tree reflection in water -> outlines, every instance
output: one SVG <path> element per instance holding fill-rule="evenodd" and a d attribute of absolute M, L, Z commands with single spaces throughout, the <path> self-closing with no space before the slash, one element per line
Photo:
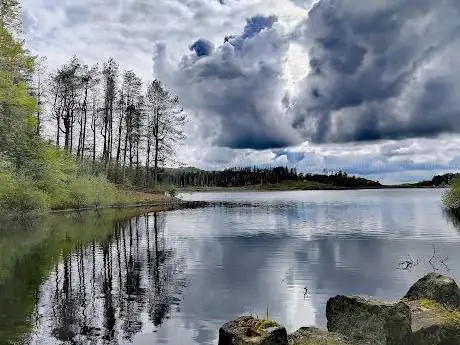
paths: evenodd
<path fill-rule="evenodd" d="M 165 238 L 165 213 L 152 213 L 117 225 L 114 232 L 99 244 L 94 242 L 89 246 L 62 250 L 60 263 L 56 265 L 53 275 L 53 288 L 49 289 L 47 283 L 43 286 L 40 301 L 42 328 L 44 322 L 49 328 L 49 335 L 60 341 L 75 344 L 101 341 L 105 343 L 116 344 L 123 340 L 131 341 L 149 323 L 156 328 L 160 327 L 169 316 L 172 305 L 178 305 L 185 282 L 183 271 L 183 261 L 178 258 L 174 249 L 169 247 Z"/>

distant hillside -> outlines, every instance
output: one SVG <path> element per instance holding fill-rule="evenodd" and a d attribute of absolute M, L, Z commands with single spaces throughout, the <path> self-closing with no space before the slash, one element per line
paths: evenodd
<path fill-rule="evenodd" d="M 160 182 L 164 184 L 174 185 L 180 188 L 240 188 L 285 190 L 296 189 L 330 189 L 353 188 L 382 188 L 383 186 L 378 182 L 354 176 L 350 176 L 345 172 L 340 171 L 327 174 L 307 174 L 299 173 L 294 169 L 283 167 L 265 168 L 267 169 L 255 168 L 233 168 L 220 171 L 206 171 L 191 167 L 171 169 L 164 169 L 160 175 Z"/>

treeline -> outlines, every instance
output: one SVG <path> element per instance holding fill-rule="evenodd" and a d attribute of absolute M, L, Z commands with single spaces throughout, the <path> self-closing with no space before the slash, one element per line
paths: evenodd
<path fill-rule="evenodd" d="M 161 183 L 172 184 L 180 188 L 187 187 L 240 187 L 262 185 L 278 184 L 288 181 L 305 181 L 314 182 L 335 187 L 362 188 L 377 187 L 381 187 L 381 183 L 354 176 L 349 176 L 346 172 L 340 171 L 321 174 L 299 173 L 295 168 L 279 167 L 268 168 L 246 167 L 244 168 L 233 168 L 220 171 L 206 171 L 192 168 L 184 169 L 165 169 L 161 171 L 160 176 Z"/>
<path fill-rule="evenodd" d="M 446 187 L 450 185 L 454 179 L 459 177 L 460 175 L 460 174 L 448 173 L 449 174 L 438 175 L 434 176 L 431 180 L 422 181 L 415 184 L 415 186 L 420 187 Z"/>
<path fill-rule="evenodd" d="M 186 118 L 177 98 L 157 79 L 145 86 L 139 77 L 131 70 L 122 70 L 113 58 L 91 67 L 76 57 L 72 57 L 69 61 L 50 73 L 46 72 L 45 59 L 34 56 L 25 49 L 21 36 L 21 7 L 18 0 L 0 1 L 0 208 L 27 210 L 34 209 L 77 207 L 96 203 L 116 203 L 125 201 L 111 182 L 147 187 L 156 186 L 159 168 L 167 161 L 173 161 L 176 145 L 184 138 L 182 128 Z M 51 134 L 53 140 L 45 140 Z"/>

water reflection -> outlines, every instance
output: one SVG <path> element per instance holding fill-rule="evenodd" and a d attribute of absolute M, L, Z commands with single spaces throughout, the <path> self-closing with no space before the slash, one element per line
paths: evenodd
<path fill-rule="evenodd" d="M 101 241 L 94 241 L 89 245 L 61 251 L 62 262 L 56 265 L 50 277 L 41 288 L 38 310 L 39 326 L 28 342 L 34 344 L 53 343 L 52 337 L 59 341 L 71 344 L 95 343 L 118 344 L 132 341 L 151 324 L 154 330 L 161 326 L 169 316 L 172 307 L 179 304 L 186 281 L 183 272 L 183 261 L 176 254 L 175 250 L 167 246 L 164 235 L 165 213 L 152 213 L 116 225 L 115 231 Z"/>

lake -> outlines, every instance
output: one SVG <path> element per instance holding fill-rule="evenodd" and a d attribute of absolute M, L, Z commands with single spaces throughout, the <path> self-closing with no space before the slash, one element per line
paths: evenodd
<path fill-rule="evenodd" d="M 189 200 L 234 201 L 232 205 L 166 212 L 135 214 L 135 210 L 60 216 L 0 223 L 0 343 L 51 344 L 217 344 L 218 328 L 226 321 L 247 312 L 264 317 L 268 309 L 270 317 L 285 325 L 289 332 L 310 325 L 325 327 L 325 304 L 329 298 L 338 294 L 372 295 L 388 299 L 399 299 L 417 279 L 435 268 L 460 280 L 460 233 L 452 221 L 445 216 L 441 208 L 442 189 L 398 190 L 213 193 L 183 194 L 182 198 Z M 409 258 L 418 264 L 407 270 L 398 265 Z"/>

